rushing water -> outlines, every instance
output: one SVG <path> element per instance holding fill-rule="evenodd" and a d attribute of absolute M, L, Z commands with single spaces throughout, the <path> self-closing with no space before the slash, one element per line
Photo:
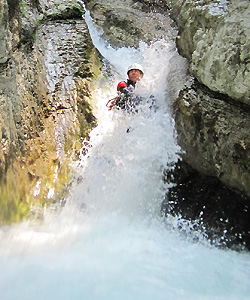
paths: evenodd
<path fill-rule="evenodd" d="M 167 188 L 161 180 L 163 168 L 177 160 L 179 149 L 175 140 L 174 123 L 169 112 L 167 93 L 167 81 L 171 60 L 174 54 L 171 46 L 164 39 L 149 46 L 142 44 L 139 50 L 124 48 L 116 51 L 99 40 L 99 34 L 88 20 L 94 42 L 106 59 L 102 76 L 96 84 L 94 95 L 96 99 L 95 113 L 100 124 L 92 131 L 90 141 L 84 143 L 82 161 L 75 166 L 78 180 L 72 187 L 70 196 L 63 210 L 46 212 L 44 221 L 40 223 L 28 222 L 0 229 L 0 300 L 80 300 L 104 300 L 191 299 L 250 299 L 250 253 L 239 253 L 210 246 L 198 233 L 183 234 L 174 229 L 176 220 L 163 218 L 160 213 L 161 203 Z M 145 100 L 137 114 L 126 114 L 120 111 L 108 111 L 105 105 L 108 99 L 115 97 L 116 83 L 125 77 L 128 64 L 135 61 L 144 65 L 145 75 L 143 82 L 139 85 L 137 93 L 142 94 Z M 150 110 L 146 101 L 150 95 L 155 95 L 157 110 Z"/>

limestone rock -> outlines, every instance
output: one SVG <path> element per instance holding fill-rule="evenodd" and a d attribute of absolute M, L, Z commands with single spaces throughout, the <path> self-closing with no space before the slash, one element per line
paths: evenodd
<path fill-rule="evenodd" d="M 227 95 L 232 98 L 244 103 L 250 105 L 250 46 L 249 42 L 250 30 L 250 2 L 245 0 L 239 1 L 235 0 L 231 1 L 210 0 L 202 1 L 186 1 L 179 0 L 175 1 L 166 1 L 172 9 L 172 14 L 175 17 L 179 27 L 179 35 L 177 41 L 177 46 L 181 54 L 190 60 L 190 69 L 193 75 L 202 83 L 214 91 Z"/>
<path fill-rule="evenodd" d="M 79 144 L 95 124 L 95 120 L 91 112 L 90 99 L 91 95 L 90 84 L 96 75 L 100 65 L 98 54 L 93 45 L 85 22 L 82 18 L 83 7 L 79 7 L 79 1 L 60 1 L 60 5 L 55 5 L 55 1 L 48 1 L 46 8 L 44 1 L 5 1 L 4 12 L 0 18 L 0 24 L 5 24 L 3 33 L 6 43 L 0 50 L 1 55 L 0 74 L 0 179 L 0 203 L 1 207 L 0 222 L 6 222 L 17 221 L 29 213 L 30 209 L 36 205 L 41 206 L 58 198 L 66 188 L 70 173 L 69 161 L 76 158 L 80 149 Z M 47 10 L 50 5 L 52 10 Z"/>
<path fill-rule="evenodd" d="M 90 12 L 97 26 L 103 30 L 103 37 L 114 47 L 121 47 L 125 46 L 130 47 L 138 47 L 140 40 L 149 43 L 157 39 L 167 37 L 171 40 L 176 36 L 176 30 L 174 26 L 173 20 L 167 15 L 156 12 L 153 13 L 150 8 L 151 7 L 150 3 L 144 3 L 144 1 L 135 1 L 127 0 L 123 1 L 111 0 L 102 1 L 96 0 L 87 0 L 85 3 L 87 8 Z"/>
<path fill-rule="evenodd" d="M 0 64 L 2 64 L 6 62 L 11 56 L 13 51 L 16 47 L 19 42 L 19 33 L 18 29 L 19 25 L 18 16 L 18 11 L 16 8 L 18 1 L 12 0 L 6 1 L 8 0 L 0 0 Z"/>
<path fill-rule="evenodd" d="M 175 19 L 179 28 L 177 40 L 177 46 L 180 53 L 189 59 L 191 73 L 201 84 L 196 84 L 182 91 L 175 104 L 175 119 L 178 136 L 178 141 L 183 150 L 183 157 L 190 165 L 203 174 L 211 175 L 217 177 L 228 187 L 239 191 L 249 196 L 250 192 L 249 179 L 249 162 L 250 155 L 248 142 L 249 114 L 250 79 L 249 74 L 250 63 L 249 40 L 249 21 L 250 5 L 249 1 L 219 1 L 215 0 L 195 1 L 184 1 L 180 0 L 167 2 L 171 10 L 171 14 Z"/>
<path fill-rule="evenodd" d="M 246 106 L 238 105 L 229 98 L 223 97 L 223 95 L 213 93 L 203 86 L 197 83 L 191 87 L 184 89 L 180 94 L 175 103 L 175 115 L 176 127 L 178 134 L 178 143 L 184 150 L 183 157 L 190 165 L 203 174 L 216 177 L 232 189 L 244 191 L 250 197 L 250 131 L 249 133 L 250 120 L 249 113 L 250 109 Z"/>

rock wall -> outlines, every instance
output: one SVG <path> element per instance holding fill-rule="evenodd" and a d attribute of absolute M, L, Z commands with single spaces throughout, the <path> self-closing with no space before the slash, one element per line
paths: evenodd
<path fill-rule="evenodd" d="M 249 46 L 250 26 L 249 22 L 250 8 L 249 1 L 166 1 L 171 9 L 171 14 L 178 24 L 179 30 L 177 41 L 178 51 L 190 61 L 190 73 L 195 77 L 193 86 L 187 88 L 182 91 L 175 104 L 175 113 L 176 127 L 178 134 L 178 141 L 184 152 L 183 158 L 197 170 L 204 174 L 215 176 L 230 188 L 250 196 L 250 167 L 249 163 L 250 155 L 249 110 L 250 98 L 250 55 Z"/>
<path fill-rule="evenodd" d="M 103 1 L 97 0 L 86 0 L 85 3 L 87 8 L 90 12 L 95 22 L 96 26 L 103 30 L 103 38 L 109 42 L 114 47 L 138 47 L 140 41 L 143 41 L 147 43 L 164 38 L 168 38 L 169 40 L 173 40 L 176 34 L 176 32 L 173 21 L 167 14 L 162 14 L 159 10 L 154 11 L 158 6 L 153 7 L 150 3 L 144 3 L 148 1 L 135 1 L 127 0 L 123 1 L 113 0 L 107 0 Z"/>
<path fill-rule="evenodd" d="M 76 159 L 83 139 L 95 124 L 95 120 L 91 112 L 91 106 L 89 102 L 91 97 L 91 83 L 99 71 L 100 63 L 98 55 L 93 45 L 86 25 L 82 17 L 83 9 L 79 1 L 54 1 L 24 0 L 20 1 L 10 0 L 0 0 L 0 127 L 0 204 L 1 208 L 0 217 L 0 222 L 9 222 L 16 221 L 34 211 L 36 207 L 40 207 L 47 203 L 51 203 L 60 197 L 67 186 L 70 173 L 70 161 Z"/>
<path fill-rule="evenodd" d="M 235 1 L 208 0 L 204 1 L 188 1 L 179 0 L 175 1 L 167 1 L 172 8 L 172 13 L 178 23 L 179 29 L 179 34 L 177 40 L 177 46 L 181 54 L 189 59 L 191 72 L 197 79 L 213 91 L 228 95 L 229 97 L 250 105 L 250 46 L 249 42 L 250 30 L 249 15 L 250 17 L 250 8 L 249 1 Z"/>

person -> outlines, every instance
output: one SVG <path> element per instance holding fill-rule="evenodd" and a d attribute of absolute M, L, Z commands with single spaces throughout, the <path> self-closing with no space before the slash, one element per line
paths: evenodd
<path fill-rule="evenodd" d="M 127 81 L 122 81 L 118 83 L 117 88 L 118 95 L 116 98 L 112 99 L 107 103 L 107 107 L 112 110 L 113 106 L 119 109 L 131 110 L 140 101 L 139 97 L 135 97 L 134 94 L 134 90 L 137 82 L 143 78 L 144 74 L 144 73 L 143 69 L 141 65 L 137 63 L 134 63 L 128 67 L 127 72 L 128 77 Z"/>

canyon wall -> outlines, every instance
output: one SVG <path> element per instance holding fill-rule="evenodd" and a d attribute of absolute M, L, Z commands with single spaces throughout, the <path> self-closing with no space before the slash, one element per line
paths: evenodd
<path fill-rule="evenodd" d="M 83 9 L 81 2 L 76 1 L 0 0 L 0 124 L 1 128 L 0 135 L 0 222 L 7 222 L 17 221 L 28 215 L 41 210 L 45 204 L 51 203 L 60 197 L 67 188 L 71 172 L 70 162 L 78 157 L 82 141 L 95 124 L 95 119 L 92 114 L 90 102 L 91 96 L 91 83 L 99 71 L 100 63 L 98 55 L 92 43 L 86 24 L 82 17 Z"/>
<path fill-rule="evenodd" d="M 183 156 L 186 161 L 201 173 L 217 177 L 221 181 L 230 188 L 250 196 L 250 134 L 249 130 L 250 122 L 250 46 L 249 42 L 250 30 L 250 5 L 249 1 L 167 1 L 172 16 L 177 22 L 179 29 L 177 39 L 177 47 L 180 54 L 189 60 L 189 69 L 194 78 L 194 84 L 182 90 L 175 104 L 175 119 L 178 136 L 178 141 L 184 152 Z"/>

